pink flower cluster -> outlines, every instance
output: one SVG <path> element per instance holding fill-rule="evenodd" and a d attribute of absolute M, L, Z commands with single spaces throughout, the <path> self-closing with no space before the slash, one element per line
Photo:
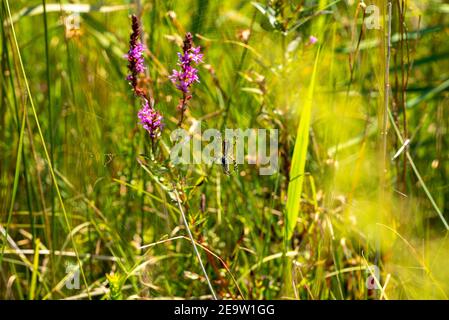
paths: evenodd
<path fill-rule="evenodd" d="M 143 54 L 145 50 L 145 48 L 143 44 L 139 43 L 135 44 L 131 44 L 130 50 L 128 52 L 125 56 L 128 60 L 129 65 L 128 66 L 130 73 L 127 77 L 127 80 L 132 82 L 135 79 L 137 82 L 137 75 L 144 72 L 145 70 Z"/>
<path fill-rule="evenodd" d="M 176 88 L 183 93 L 177 108 L 181 110 L 181 116 L 178 126 L 182 123 L 184 116 L 184 111 L 186 110 L 188 101 L 193 97 L 190 94 L 190 88 L 194 82 L 199 82 L 198 71 L 194 66 L 202 62 L 203 55 L 200 51 L 200 47 L 193 47 L 192 34 L 187 32 L 183 44 L 183 52 L 178 54 L 178 62 L 179 70 L 173 70 L 171 75 L 169 77 L 171 81 L 175 84 Z"/>
<path fill-rule="evenodd" d="M 157 138 L 160 134 L 163 127 L 162 119 L 163 120 L 162 115 L 149 104 L 148 100 L 145 100 L 141 108 L 138 113 L 138 118 L 140 119 L 140 123 L 143 127 L 143 128 L 149 132 L 151 138 Z"/>
<path fill-rule="evenodd" d="M 128 68 L 129 72 L 127 79 L 130 83 L 136 96 L 140 97 L 142 104 L 142 106 L 138 113 L 138 117 L 143 128 L 148 131 L 152 139 L 156 138 L 160 135 L 163 128 L 162 115 L 154 108 L 152 99 L 148 97 L 148 95 L 145 90 L 139 87 L 138 82 L 139 77 L 143 74 L 145 70 L 143 52 L 144 54 L 145 49 L 144 45 L 140 42 L 140 34 L 141 34 L 139 22 L 137 17 L 133 14 L 132 19 L 132 29 L 133 31 L 130 37 L 130 47 L 128 52 L 125 56 L 128 60 Z"/>
<path fill-rule="evenodd" d="M 189 93 L 189 89 L 194 82 L 199 82 L 198 71 L 193 65 L 196 65 L 202 62 L 203 54 L 200 53 L 200 47 L 192 47 L 192 37 L 190 33 L 187 33 L 186 38 L 184 42 L 183 53 L 178 53 L 178 66 L 180 66 L 180 70 L 174 70 L 170 76 L 170 80 L 175 84 L 177 89 L 181 91 L 185 94 Z"/>

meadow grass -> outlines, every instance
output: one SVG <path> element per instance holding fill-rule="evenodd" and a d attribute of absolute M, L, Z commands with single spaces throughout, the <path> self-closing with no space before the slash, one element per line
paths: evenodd
<path fill-rule="evenodd" d="M 155 298 L 220 299 L 448 299 L 449 279 L 445 258 L 449 253 L 448 117 L 449 59 L 447 5 L 438 0 L 374 0 L 369 2 L 318 0 L 229 1 L 179 0 L 104 1 L 84 0 L 77 4 L 45 0 L 3 0 L 1 5 L 0 150 L 0 299 L 151 299 Z M 192 131 L 200 123 L 201 129 L 252 128 L 278 129 L 279 135 L 279 169 L 274 175 L 259 175 L 260 164 L 242 164 L 227 174 L 219 164 L 176 165 L 170 160 L 171 132 L 179 127 Z M 126 79 L 132 13 L 139 17 L 145 49 L 145 86 L 165 120 L 161 136 L 153 140 L 136 118 L 141 103 Z M 195 84 L 181 125 L 178 104 L 181 94 L 168 78 L 176 64 L 186 32 L 192 32 L 194 44 L 201 46 L 204 62 L 198 65 L 200 82 Z M 373 11 L 364 11 L 370 4 L 379 8 L 379 28 L 367 27 Z M 76 276 L 80 286 L 72 287 Z"/>

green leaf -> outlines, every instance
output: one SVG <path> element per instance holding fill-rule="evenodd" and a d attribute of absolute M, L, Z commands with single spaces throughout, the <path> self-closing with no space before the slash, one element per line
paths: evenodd
<path fill-rule="evenodd" d="M 290 239 L 296 226 L 296 221 L 299 213 L 301 196 L 303 185 L 307 152 L 309 141 L 309 131 L 311 120 L 311 112 L 315 86 L 318 61 L 319 61 L 320 49 L 319 49 L 316 56 L 312 75 L 308 90 L 308 94 L 306 102 L 303 109 L 297 131 L 297 133 L 290 172 L 290 181 L 288 187 L 288 195 L 286 209 L 287 213 L 286 226 L 286 235 L 287 239 Z"/>
<path fill-rule="evenodd" d="M 433 98 L 448 88 L 449 88 L 449 79 L 448 79 L 442 83 L 438 86 L 428 91 L 422 95 L 418 97 L 407 102 L 407 108 L 411 108 L 419 104 L 424 101 L 429 100 Z"/>

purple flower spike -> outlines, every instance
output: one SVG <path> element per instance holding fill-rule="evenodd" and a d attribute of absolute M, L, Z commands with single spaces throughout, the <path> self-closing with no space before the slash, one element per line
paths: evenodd
<path fill-rule="evenodd" d="M 132 32 L 129 43 L 130 47 L 128 52 L 125 56 L 128 60 L 128 67 L 129 73 L 127 79 L 131 84 L 135 92 L 137 90 L 138 80 L 138 76 L 144 72 L 145 70 L 143 54 L 145 50 L 144 45 L 140 41 L 140 35 L 141 33 L 138 19 L 134 14 L 132 17 Z"/>
<path fill-rule="evenodd" d="M 151 138 L 157 138 L 160 134 L 162 130 L 163 126 L 162 122 L 163 118 L 161 114 L 156 110 L 150 106 L 148 100 L 144 100 L 144 102 L 141 109 L 138 111 L 138 116 L 140 123 L 146 131 L 147 130 Z"/>
<path fill-rule="evenodd" d="M 193 65 L 196 65 L 202 62 L 203 54 L 200 53 L 200 47 L 191 47 L 191 43 L 187 46 L 185 41 L 183 50 L 184 50 L 183 54 L 178 53 L 178 66 L 180 66 L 181 71 L 174 70 L 169 77 L 171 81 L 175 84 L 176 88 L 181 91 L 185 94 L 189 93 L 189 89 L 194 82 L 199 82 L 198 71 Z M 192 38 L 186 37 L 186 41 Z"/>
<path fill-rule="evenodd" d="M 169 78 L 173 83 L 177 89 L 181 91 L 183 96 L 178 106 L 182 113 L 181 115 L 180 124 L 182 123 L 184 112 L 187 106 L 187 101 L 191 99 L 190 89 L 194 82 L 199 82 L 198 71 L 194 66 L 202 62 L 203 56 L 200 52 L 201 48 L 199 47 L 193 47 L 192 37 L 191 33 L 186 33 L 183 45 L 183 52 L 178 54 L 178 61 L 177 65 L 181 68 L 178 70 L 173 70 Z"/>
<path fill-rule="evenodd" d="M 145 71 L 144 59 L 143 54 L 145 50 L 145 46 L 141 43 L 140 38 L 141 32 L 138 18 L 134 14 L 132 17 L 132 31 L 129 43 L 130 47 L 128 53 L 124 56 L 128 61 L 128 67 L 129 73 L 126 78 L 130 83 L 136 96 L 140 98 L 142 105 L 141 109 L 138 112 L 138 117 L 143 128 L 148 131 L 152 139 L 159 137 L 163 128 L 163 122 L 162 124 L 163 117 L 154 107 L 154 100 L 148 95 L 147 90 L 138 86 L 138 79 Z"/>

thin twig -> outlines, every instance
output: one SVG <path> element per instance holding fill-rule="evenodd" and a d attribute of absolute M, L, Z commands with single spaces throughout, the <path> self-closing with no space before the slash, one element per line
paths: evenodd
<path fill-rule="evenodd" d="M 242 299 L 245 300 L 243 293 L 240 288 L 237 281 L 229 268 L 224 260 L 210 249 L 206 246 L 197 241 L 195 241 L 197 245 L 207 253 L 211 255 L 217 259 L 222 265 L 226 270 L 233 281 Z M 191 240 L 187 237 L 183 235 L 179 236 L 178 236 L 158 241 L 139 247 L 138 249 L 141 249 L 150 248 L 156 245 L 160 244 L 179 239 L 183 239 L 189 241 Z"/>
<path fill-rule="evenodd" d="M 40 255 L 49 255 L 53 254 L 56 256 L 77 257 L 76 256 L 75 252 L 67 251 L 54 250 L 54 251 L 46 249 L 40 249 L 38 253 Z M 91 254 L 79 254 L 79 258 L 92 258 L 97 260 L 108 261 L 112 261 L 123 260 L 123 259 L 112 256 L 101 255 Z M 5 250 L 4 254 L 16 254 L 20 256 L 25 255 L 35 255 L 35 249 L 21 249 L 15 246 L 13 250 Z M 2 229 L 0 229 L 0 233 L 4 233 Z"/>
<path fill-rule="evenodd" d="M 204 274 L 209 287 L 213 296 L 214 300 L 217 300 L 217 297 L 211 283 L 204 266 L 202 262 L 201 257 L 197 248 L 196 243 L 194 239 L 190 229 L 183 209 L 181 203 L 178 192 L 176 189 L 174 191 L 179 209 L 188 233 L 190 239 L 192 243 L 195 253 L 196 254 L 202 270 Z"/>
<path fill-rule="evenodd" d="M 384 99 L 384 103 L 383 124 L 382 128 L 383 142 L 383 170 L 382 174 L 386 174 L 387 162 L 387 128 L 388 120 L 389 98 L 390 85 L 389 78 L 390 61 L 391 53 L 391 32 L 392 10 L 392 5 L 391 0 L 388 3 L 388 23 L 387 46 L 387 53 L 385 69 L 385 78 Z"/>
<path fill-rule="evenodd" d="M 445 229 L 449 232 L 449 224 L 444 217 L 442 212 L 439 208 L 429 190 L 426 185 L 415 164 L 408 150 L 406 150 L 405 153 L 410 165 L 422 187 L 433 207 L 444 225 Z M 398 139 L 401 144 L 404 144 L 404 140 L 399 129 L 396 124 L 390 110 L 388 108 L 387 112 L 394 130 L 395 130 Z"/>

